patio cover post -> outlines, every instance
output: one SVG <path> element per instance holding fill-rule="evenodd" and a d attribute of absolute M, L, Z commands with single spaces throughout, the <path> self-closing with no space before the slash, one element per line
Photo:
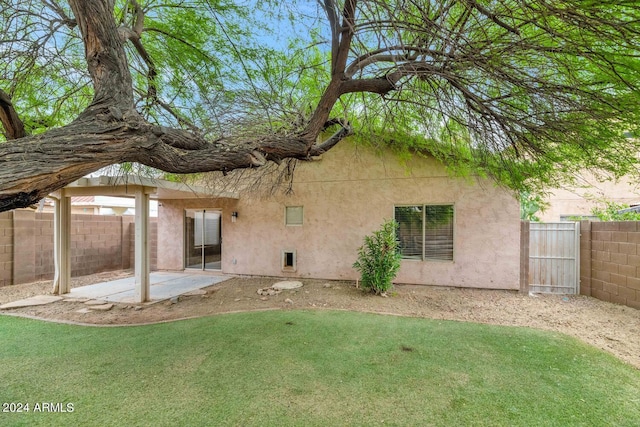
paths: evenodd
<path fill-rule="evenodd" d="M 55 270 L 53 288 L 53 293 L 61 295 L 70 292 L 71 271 L 70 252 L 71 216 L 71 198 L 67 196 L 63 188 L 59 193 L 59 198 L 54 199 L 54 266 Z"/>
<path fill-rule="evenodd" d="M 150 296 L 150 261 L 148 240 L 149 218 L 149 195 L 144 187 L 142 187 L 136 190 L 135 197 L 135 291 L 135 302 L 140 303 L 148 301 Z"/>

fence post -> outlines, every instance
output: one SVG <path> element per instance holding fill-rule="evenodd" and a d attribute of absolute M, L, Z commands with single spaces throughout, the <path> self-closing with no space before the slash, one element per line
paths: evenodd
<path fill-rule="evenodd" d="M 592 243 L 591 232 L 591 221 L 587 220 L 582 220 L 580 223 L 580 294 L 590 296 L 592 295 L 591 284 L 592 267 L 591 262 L 592 257 L 591 250 Z"/>
<path fill-rule="evenodd" d="M 530 221 L 521 221 L 520 246 L 520 293 L 528 294 L 529 290 L 529 261 L 530 227 Z"/>

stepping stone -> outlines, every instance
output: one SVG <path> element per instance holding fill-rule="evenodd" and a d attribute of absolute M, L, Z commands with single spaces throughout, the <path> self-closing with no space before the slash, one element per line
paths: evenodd
<path fill-rule="evenodd" d="M 91 310 L 100 311 L 107 311 L 112 309 L 114 305 L 115 304 L 105 304 L 101 305 L 93 305 L 89 306 L 90 311 Z"/>
<path fill-rule="evenodd" d="M 298 281 L 282 281 L 275 283 L 272 287 L 272 288 L 282 290 L 286 290 L 299 288 L 303 286 L 302 282 Z"/>
<path fill-rule="evenodd" d="M 90 312 L 92 311 L 88 308 L 83 308 L 78 310 L 75 312 L 85 314 Z"/>
<path fill-rule="evenodd" d="M 70 302 L 83 303 L 90 300 L 87 298 L 66 298 L 62 300 L 64 301 L 62 302 Z"/>
<path fill-rule="evenodd" d="M 207 291 L 205 290 L 199 289 L 197 290 L 193 290 L 182 295 L 187 296 L 193 296 L 206 295 L 207 293 Z"/>
<path fill-rule="evenodd" d="M 107 302 L 103 300 L 88 300 L 83 303 L 89 306 L 99 305 L 103 305 Z"/>
<path fill-rule="evenodd" d="M 0 309 L 6 309 L 26 307 L 43 305 L 52 303 L 63 299 L 63 297 L 50 295 L 40 295 L 29 298 L 0 305 Z"/>

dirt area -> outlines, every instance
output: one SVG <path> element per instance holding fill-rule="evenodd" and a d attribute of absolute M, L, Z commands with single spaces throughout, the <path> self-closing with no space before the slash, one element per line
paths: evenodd
<path fill-rule="evenodd" d="M 110 311 L 91 311 L 84 313 L 78 312 L 87 307 L 83 302 L 60 301 L 42 306 L 4 310 L 0 313 L 41 318 L 47 320 L 100 325 L 127 325 L 166 321 L 240 311 L 311 309 L 350 310 L 397 315 L 529 327 L 562 332 L 609 352 L 640 370 L 640 310 L 609 303 L 584 296 L 523 295 L 516 292 L 432 287 L 409 285 L 399 285 L 386 297 L 365 294 L 351 282 L 312 280 L 302 279 L 303 287 L 292 290 L 284 290 L 277 295 L 260 296 L 257 290 L 270 287 L 279 279 L 235 277 L 219 284 L 208 287 L 205 295 L 180 296 L 177 302 L 166 301 L 141 305 L 116 304 Z M 51 294 L 51 281 L 0 288 L 0 304 L 36 295 Z M 102 273 L 73 279 L 72 287 L 118 279 L 132 274 L 127 271 Z"/>

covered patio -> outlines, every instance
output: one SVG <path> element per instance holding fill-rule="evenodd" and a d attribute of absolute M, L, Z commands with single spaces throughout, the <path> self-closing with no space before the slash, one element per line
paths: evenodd
<path fill-rule="evenodd" d="M 142 303 L 151 300 L 150 256 L 149 239 L 149 199 L 158 199 L 238 198 L 238 194 L 227 192 L 213 192 L 208 189 L 157 179 L 126 175 L 117 177 L 105 176 L 79 179 L 49 196 L 54 199 L 54 262 L 55 266 L 54 293 L 60 295 L 70 293 L 71 269 L 71 196 L 93 196 L 100 195 L 135 198 L 135 227 L 134 286 L 133 295 L 128 295 L 129 302 Z M 173 283 L 179 288 L 179 283 Z"/>
<path fill-rule="evenodd" d="M 230 278 L 229 276 L 180 272 L 151 272 L 149 278 L 149 302 L 155 302 L 169 299 L 219 283 Z M 74 288 L 65 296 L 74 299 L 90 299 L 113 303 L 141 303 L 136 298 L 136 284 L 135 277 L 130 277 Z"/>

